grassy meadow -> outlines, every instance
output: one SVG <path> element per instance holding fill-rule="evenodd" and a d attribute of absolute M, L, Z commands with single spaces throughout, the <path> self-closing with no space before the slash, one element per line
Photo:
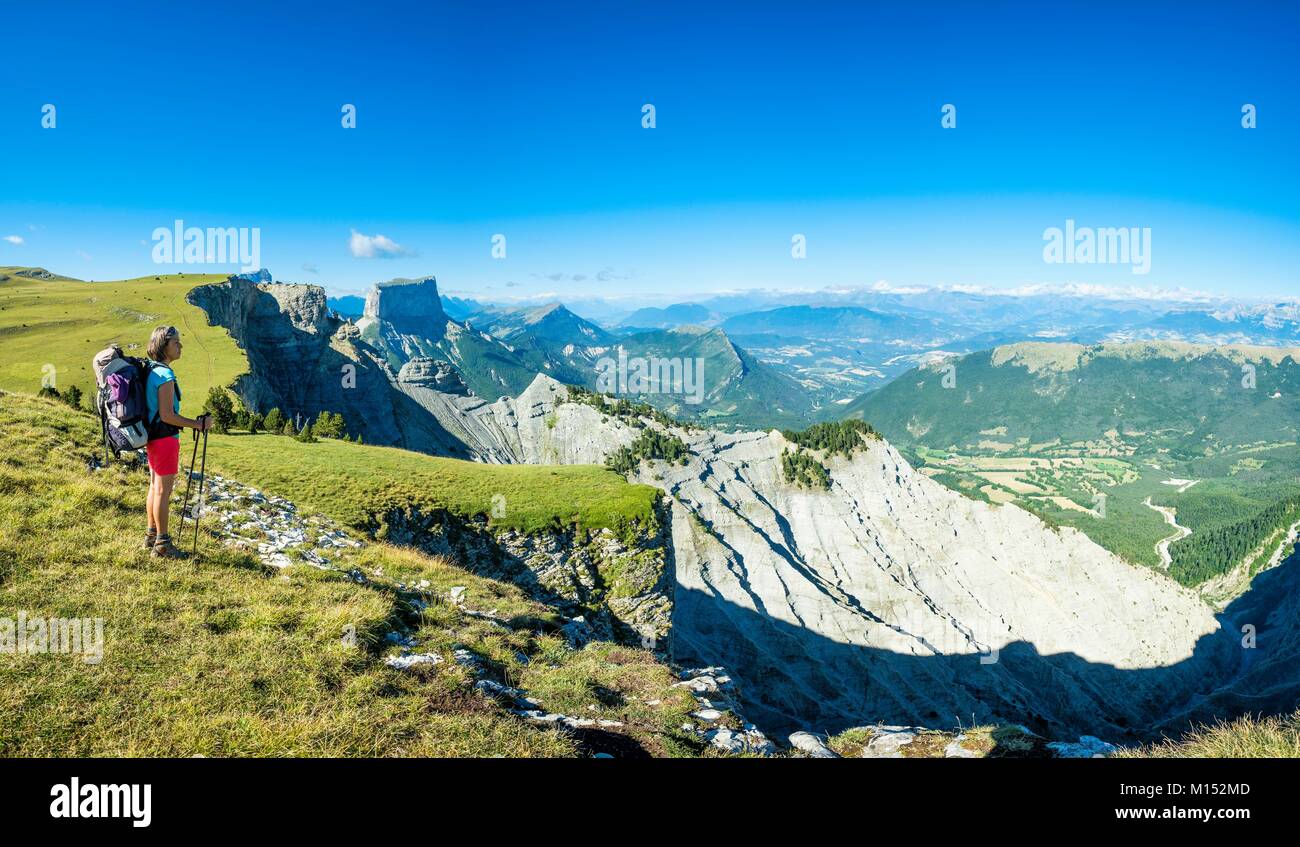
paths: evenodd
<path fill-rule="evenodd" d="M 570 650 L 555 630 L 560 622 L 549 608 L 532 601 L 516 586 L 474 576 L 439 558 L 375 543 L 334 563 L 376 575 L 364 583 L 301 563 L 277 570 L 205 536 L 196 561 L 153 560 L 140 549 L 146 475 L 121 462 L 88 474 L 97 428 L 93 418 L 52 401 L 0 393 L 0 617 L 104 618 L 105 650 L 100 664 L 88 664 L 76 655 L 0 653 L 0 756 L 568 756 L 589 754 L 604 744 L 654 755 L 691 755 L 703 752 L 695 737 L 679 731 L 695 701 L 650 652 L 598 643 Z M 488 679 L 526 687 L 545 707 L 624 723 L 596 737 L 534 726 L 474 690 L 475 675 L 450 659 L 453 648 L 477 654 Z M 402 671 L 384 664 L 387 632 L 407 628 L 448 661 L 433 667 Z M 465 587 L 465 609 L 493 609 L 504 624 L 473 616 L 444 599 L 453 586 Z M 358 646 L 347 646 L 341 635 L 354 626 Z M 416 595 L 400 585 L 430 583 Z M 297 442 L 265 436 L 283 447 Z"/>
<path fill-rule="evenodd" d="M 130 355 L 144 356 L 150 333 L 157 324 L 172 324 L 180 329 L 185 349 L 175 368 L 189 406 L 201 403 L 211 386 L 225 386 L 247 370 L 247 359 L 224 328 L 209 325 L 205 312 L 185 301 L 185 295 L 196 286 L 224 281 L 228 275 L 176 274 L 107 282 L 88 282 L 65 278 L 37 279 L 14 275 L 20 268 L 2 267 L 0 275 L 0 331 L 0 389 L 36 393 L 52 365 L 56 387 L 62 391 L 75 384 L 86 397 L 93 394 L 95 385 L 90 361 L 95 354 L 116 341 Z"/>
<path fill-rule="evenodd" d="M 651 522 L 659 491 L 651 486 L 629 484 L 623 477 L 601 466 L 492 465 L 432 456 L 405 450 L 324 439 L 304 444 L 286 436 L 234 434 L 210 436 L 208 465 L 217 472 L 284 497 L 350 526 L 362 527 L 375 515 L 394 507 L 418 506 L 425 510 L 443 508 L 464 516 L 486 515 L 495 526 L 530 532 L 560 526 L 625 529 L 635 522 L 644 526 Z"/>

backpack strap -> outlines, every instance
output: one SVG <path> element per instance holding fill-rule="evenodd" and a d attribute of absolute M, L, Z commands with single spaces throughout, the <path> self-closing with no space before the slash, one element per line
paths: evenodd
<path fill-rule="evenodd" d="M 99 407 L 101 428 L 101 435 L 104 448 L 104 462 L 106 467 L 109 461 L 109 455 L 110 445 L 107 427 L 107 414 L 102 402 L 98 402 L 97 405 Z"/>

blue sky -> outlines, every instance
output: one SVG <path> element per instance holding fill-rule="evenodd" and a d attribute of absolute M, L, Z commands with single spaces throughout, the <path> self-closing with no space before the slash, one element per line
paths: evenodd
<path fill-rule="evenodd" d="M 1300 247 L 1300 15 L 1295 4 L 1054 3 L 710 4 L 689 3 L 375 4 L 116 4 L 24 4 L 4 12 L 9 56 L 0 71 L 0 234 L 1 264 L 36 264 L 86 279 L 156 274 L 150 234 L 180 218 L 190 226 L 260 227 L 262 263 L 279 277 L 351 292 L 390 277 L 436 274 L 444 289 L 491 297 L 592 294 L 680 299 L 712 290 L 890 283 L 1008 286 L 1067 282 L 1188 288 L 1231 294 L 1296 297 Z M 1136 276 L 1127 265 L 1045 265 L 1042 232 L 1069 218 L 1081 225 L 1151 228 L 1151 272 Z M 401 245 L 394 257 L 358 257 L 349 249 L 352 231 Z M 1258 129 L 1240 127 L 1244 103 L 1258 107 Z M 357 129 L 339 126 L 344 103 L 357 105 Z M 957 106 L 957 128 L 940 128 L 941 106 Z M 807 238 L 807 259 L 789 255 L 795 233 Z M 39 125 L 46 102 L 57 107 L 56 129 Z M 656 105 L 656 128 L 641 127 L 644 103 Z M 506 258 L 490 254 L 495 233 L 506 235 Z"/>

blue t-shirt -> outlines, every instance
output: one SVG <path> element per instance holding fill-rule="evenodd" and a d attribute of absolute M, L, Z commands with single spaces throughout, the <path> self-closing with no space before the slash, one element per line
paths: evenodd
<path fill-rule="evenodd" d="M 168 382 L 174 383 L 173 394 L 173 412 L 179 414 L 180 409 L 181 393 L 173 370 L 167 366 L 153 361 L 153 367 L 148 376 L 146 386 L 146 398 L 149 420 L 153 421 L 158 414 L 158 400 L 160 387 Z"/>

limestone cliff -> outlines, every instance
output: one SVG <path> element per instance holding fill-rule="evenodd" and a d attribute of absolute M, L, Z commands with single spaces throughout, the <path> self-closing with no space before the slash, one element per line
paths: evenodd
<path fill-rule="evenodd" d="M 645 462 L 633 477 L 668 493 L 676 587 L 671 642 L 674 659 L 685 665 L 724 665 L 740 680 L 747 714 L 770 734 L 806 729 L 827 732 L 873 722 L 946 728 L 995 721 L 1022 723 L 1051 739 L 1100 734 L 1115 741 L 1143 739 L 1173 715 L 1207 713 L 1196 705 L 1222 689 L 1224 697 L 1243 704 L 1247 691 L 1267 690 L 1272 701 L 1294 700 L 1300 685 L 1294 673 L 1264 685 L 1249 680 L 1235 627 L 1224 627 L 1200 597 L 1161 574 L 1125 563 L 1073 529 L 1052 530 L 1024 510 L 969 500 L 914 471 L 886 441 L 869 441 L 850 457 L 827 458 L 832 484 L 826 491 L 799 486 L 784 477 L 780 454 L 792 446 L 778 433 L 729 433 L 673 427 L 691 451 L 687 463 Z M 581 430 L 594 450 L 629 443 L 637 430 L 627 422 L 558 396 L 552 431 Z M 1257 659 L 1271 667 L 1292 660 L 1295 634 L 1284 627 L 1270 640 L 1277 650 Z"/>
<path fill-rule="evenodd" d="M 398 333 L 436 341 L 443 336 L 448 318 L 442 309 L 435 277 L 430 277 L 414 280 L 399 279 L 375 284 L 367 294 L 363 317 L 357 324 L 363 327 L 375 322 L 382 322 L 389 325 Z"/>
<path fill-rule="evenodd" d="M 348 433 L 369 443 L 403 447 L 428 453 L 466 458 L 479 458 L 462 440 L 446 431 L 435 416 L 427 414 L 404 390 L 404 386 L 427 388 L 441 378 L 443 387 L 455 390 L 456 376 L 445 363 L 417 363 L 408 370 L 405 384 L 384 353 L 364 341 L 360 327 L 331 315 L 322 287 L 293 284 L 258 284 L 234 276 L 223 283 L 195 287 L 187 300 L 205 310 L 212 324 L 226 327 L 248 357 L 249 369 L 232 387 L 248 407 L 263 414 L 276 407 L 289 416 L 312 421 L 322 410 L 343 414 Z"/>
<path fill-rule="evenodd" d="M 322 287 L 291 284 L 259 284 L 235 277 L 218 284 L 200 286 L 189 292 L 188 301 L 206 310 L 210 323 L 226 327 L 248 357 L 249 373 L 239 378 L 233 387 L 249 408 L 264 413 L 275 407 L 290 416 L 300 415 L 310 420 L 322 410 L 337 411 L 348 419 L 349 430 L 371 443 L 396 444 L 404 440 L 388 395 L 388 380 L 373 356 L 354 345 L 344 323 L 331 316 Z"/>
<path fill-rule="evenodd" d="M 642 480 L 663 486 L 673 500 L 673 540 L 678 581 L 673 648 L 682 661 L 726 664 L 742 681 L 763 680 L 762 686 L 748 685 L 750 717 L 766 728 L 835 730 L 868 722 L 946 727 L 997 720 L 1021 722 L 1049 737 L 1090 734 L 1119 739 L 1149 726 L 1236 668 L 1240 651 L 1199 598 L 1161 575 L 1123 562 L 1074 530 L 1053 531 L 1021 509 L 969 501 L 913 470 L 889 444 L 875 440 L 849 458 L 830 459 L 831 487 L 827 491 L 806 489 L 784 480 L 779 456 L 788 445 L 779 434 L 682 433 L 695 454 L 685 466 L 661 464 L 642 471 Z"/>

